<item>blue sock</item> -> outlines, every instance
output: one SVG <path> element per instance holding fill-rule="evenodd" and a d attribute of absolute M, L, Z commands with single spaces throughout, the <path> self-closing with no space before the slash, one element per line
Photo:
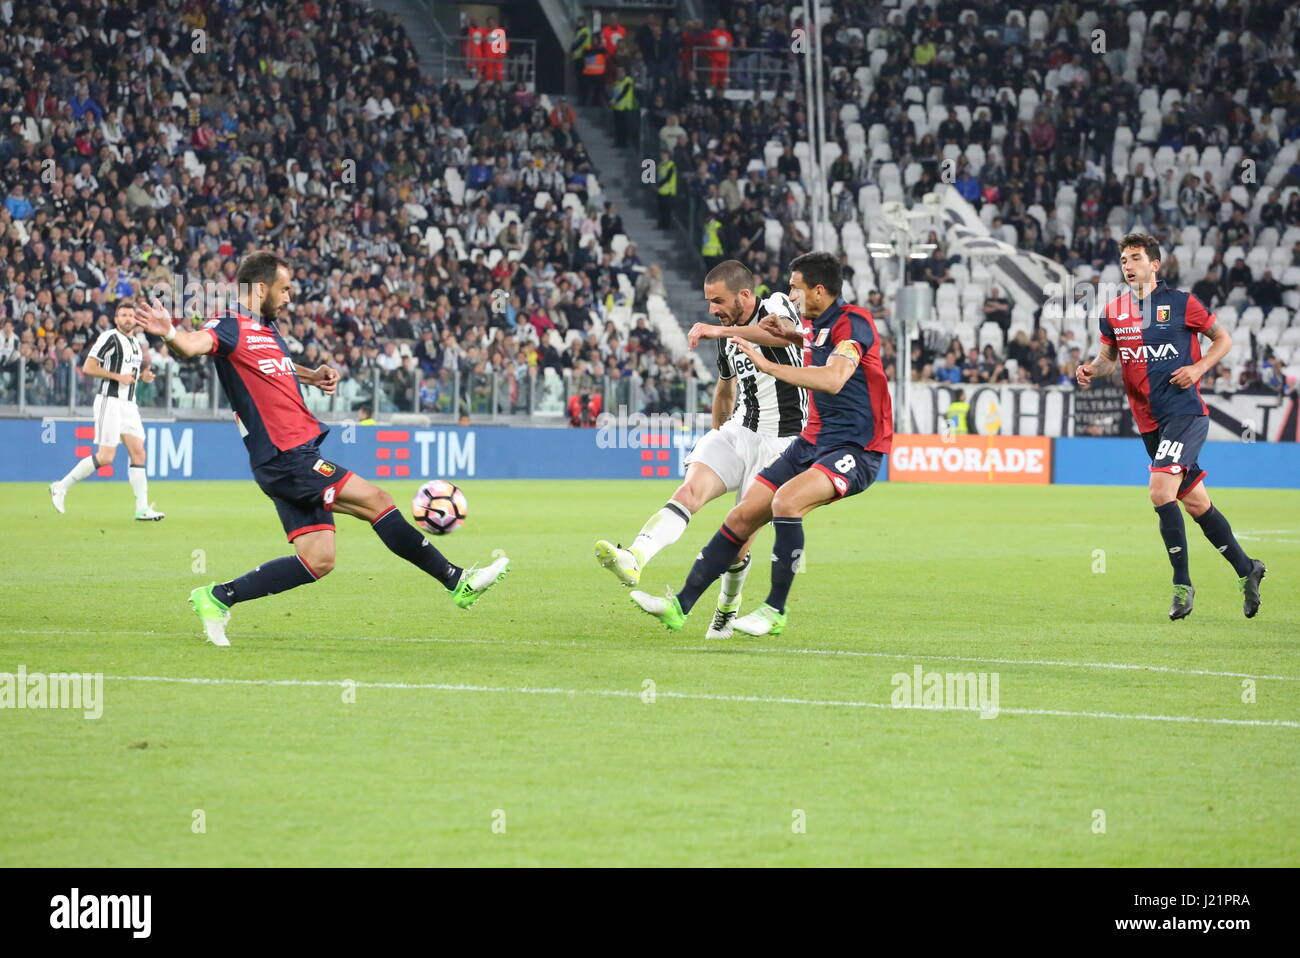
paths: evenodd
<path fill-rule="evenodd" d="M 428 539 L 406 520 L 397 507 L 393 506 L 371 523 L 374 531 L 389 550 L 436 578 L 448 589 L 455 588 L 463 570 L 452 564 L 432 545 Z"/>
<path fill-rule="evenodd" d="M 1206 537 L 1233 567 L 1239 578 L 1249 574 L 1252 568 L 1252 562 L 1237 541 L 1228 521 L 1216 507 L 1212 506 L 1205 513 L 1195 518 Z"/>
<path fill-rule="evenodd" d="M 284 592 L 315 581 L 317 577 L 297 555 L 279 557 L 264 563 L 234 580 L 213 587 L 213 595 L 226 606 Z"/>
<path fill-rule="evenodd" d="M 683 612 L 689 612 L 702 593 L 733 564 L 744 542 L 723 524 L 703 549 L 693 565 L 682 589 L 676 594 Z"/>
<path fill-rule="evenodd" d="M 1175 500 L 1155 508 L 1159 521 L 1160 532 L 1165 544 L 1170 563 L 1173 569 L 1173 584 L 1191 585 L 1188 568 L 1187 546 L 1185 524 L 1179 503 Z"/>
<path fill-rule="evenodd" d="M 799 560 L 802 556 L 805 539 L 801 517 L 775 517 L 772 521 L 775 532 L 775 542 L 773 547 L 770 591 L 766 603 L 777 611 L 783 613 Z"/>

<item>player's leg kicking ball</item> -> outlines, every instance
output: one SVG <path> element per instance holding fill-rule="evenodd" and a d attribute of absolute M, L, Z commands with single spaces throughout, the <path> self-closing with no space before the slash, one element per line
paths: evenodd
<path fill-rule="evenodd" d="M 315 443 L 286 452 L 254 472 L 260 486 L 271 497 L 296 553 L 271 559 L 236 579 L 193 589 L 188 600 L 201 621 L 206 638 L 216 646 L 230 646 L 226 631 L 233 605 L 286 591 L 316 582 L 335 568 L 335 537 L 333 511 L 365 519 L 388 549 L 439 581 L 457 607 L 468 610 L 493 586 L 503 580 L 509 569 L 509 557 L 499 554 L 487 565 L 462 568 L 453 564 L 403 516 L 387 493 L 362 478 L 320 457 Z"/>

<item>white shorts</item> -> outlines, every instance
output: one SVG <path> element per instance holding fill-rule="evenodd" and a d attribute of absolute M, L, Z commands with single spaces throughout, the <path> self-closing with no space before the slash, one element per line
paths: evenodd
<path fill-rule="evenodd" d="M 729 420 L 720 428 L 710 430 L 698 440 L 684 461 L 687 466 L 695 462 L 703 463 L 718 475 L 726 485 L 727 491 L 736 491 L 736 502 L 740 501 L 758 473 L 780 456 L 795 437 L 765 437 Z"/>
<path fill-rule="evenodd" d="M 133 401 L 96 394 L 93 405 L 94 419 L 94 441 L 96 445 L 113 446 L 120 444 L 122 435 L 132 435 L 144 441 L 145 435 L 137 404 Z"/>

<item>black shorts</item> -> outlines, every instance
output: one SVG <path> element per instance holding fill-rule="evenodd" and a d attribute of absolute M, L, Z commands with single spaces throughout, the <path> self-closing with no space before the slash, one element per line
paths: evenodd
<path fill-rule="evenodd" d="M 337 464 L 322 458 L 319 451 L 319 439 L 279 453 L 276 457 L 253 469 L 254 478 L 261 489 L 274 503 L 289 541 L 304 533 L 335 528 L 331 511 L 337 493 L 354 474 Z"/>
<path fill-rule="evenodd" d="M 1156 429 L 1141 434 L 1151 460 L 1150 471 L 1182 476 L 1177 498 L 1181 499 L 1206 477 L 1206 472 L 1200 468 L 1197 460 L 1208 434 L 1209 417 L 1205 415 L 1181 415 L 1172 417 Z"/>
<path fill-rule="evenodd" d="M 774 490 L 810 468 L 815 468 L 827 475 L 836 491 L 835 500 L 861 493 L 872 484 L 878 474 L 884 454 L 874 451 L 866 451 L 852 444 L 826 448 L 817 446 L 800 436 L 795 438 L 778 458 L 757 474 L 756 479 Z"/>

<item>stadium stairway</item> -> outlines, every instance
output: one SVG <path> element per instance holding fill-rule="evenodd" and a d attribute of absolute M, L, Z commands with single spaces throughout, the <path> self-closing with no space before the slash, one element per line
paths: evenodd
<path fill-rule="evenodd" d="M 640 180 L 642 158 L 632 149 L 619 149 L 615 147 L 607 108 L 575 107 L 578 131 L 596 170 L 604 198 L 615 203 L 621 216 L 629 241 L 636 245 L 639 257 L 648 266 L 656 263 L 662 269 L 668 307 L 684 330 L 696 322 L 707 320 L 707 312 L 702 303 L 702 270 L 700 258 L 679 230 L 658 230 L 654 189 Z"/>
<path fill-rule="evenodd" d="M 427 0 L 374 0 L 374 7 L 399 18 L 419 57 L 421 73 L 440 79 L 444 74 L 444 57 L 446 53 L 446 42 L 443 32 L 436 22 L 432 3 Z"/>

